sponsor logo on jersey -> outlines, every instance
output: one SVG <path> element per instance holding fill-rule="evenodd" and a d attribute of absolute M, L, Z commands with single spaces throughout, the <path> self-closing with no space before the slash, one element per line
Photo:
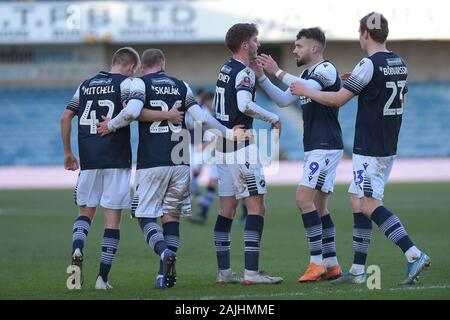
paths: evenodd
<path fill-rule="evenodd" d="M 231 72 L 232 68 L 226 65 L 224 65 L 221 69 L 220 73 L 221 72 L 222 72 L 226 74 L 229 74 Z"/>
<path fill-rule="evenodd" d="M 388 65 L 390 66 L 394 66 L 403 65 L 403 62 L 401 58 L 390 58 L 386 59 Z"/>
<path fill-rule="evenodd" d="M 94 79 L 89 82 L 89 86 L 95 86 L 106 85 L 110 85 L 112 81 L 112 78 L 101 78 L 99 79 Z"/>
<path fill-rule="evenodd" d="M 163 78 L 165 79 L 151 79 L 151 83 L 154 85 L 169 85 L 174 86 L 176 85 L 174 81 L 168 78 Z"/>

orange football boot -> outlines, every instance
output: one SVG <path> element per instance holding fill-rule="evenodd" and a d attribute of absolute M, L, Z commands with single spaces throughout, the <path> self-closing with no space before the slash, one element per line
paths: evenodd
<path fill-rule="evenodd" d="M 342 272 L 340 266 L 338 265 L 330 267 L 328 267 L 326 269 L 326 273 L 323 277 L 324 280 L 332 280 L 336 279 L 340 277 Z"/>
<path fill-rule="evenodd" d="M 311 262 L 308 267 L 305 273 L 300 277 L 299 277 L 298 281 L 301 282 L 317 281 L 321 279 L 326 273 L 327 272 L 325 267 L 324 264 L 322 264 L 318 265 Z"/>

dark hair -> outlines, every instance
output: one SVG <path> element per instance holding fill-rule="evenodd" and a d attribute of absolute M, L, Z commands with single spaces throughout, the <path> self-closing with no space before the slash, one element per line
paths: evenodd
<path fill-rule="evenodd" d="M 236 53 L 239 50 L 242 43 L 249 40 L 253 36 L 258 34 L 258 32 L 256 24 L 250 23 L 239 23 L 232 26 L 228 31 L 226 35 L 225 40 L 227 46 L 232 53 Z"/>
<path fill-rule="evenodd" d="M 124 47 L 119 49 L 113 54 L 112 61 L 112 65 L 117 65 L 119 64 L 123 66 L 133 65 L 138 66 L 140 62 L 139 55 L 136 50 L 130 47 Z"/>
<path fill-rule="evenodd" d="M 373 40 L 379 43 L 384 43 L 388 36 L 389 31 L 387 19 L 381 14 L 376 12 L 372 12 L 360 19 L 360 24 L 359 31 L 363 34 L 366 30 Z"/>
<path fill-rule="evenodd" d="M 142 55 L 142 66 L 145 68 L 150 68 L 159 65 L 166 60 L 163 52 L 159 49 L 157 49 L 151 48 L 144 51 Z"/>
<path fill-rule="evenodd" d="M 322 49 L 324 49 L 326 45 L 326 38 L 324 32 L 318 27 L 315 27 L 311 28 L 304 28 L 299 31 L 297 35 L 297 40 L 298 40 L 302 37 L 304 37 L 308 39 L 312 39 L 317 41 L 322 47 Z"/>

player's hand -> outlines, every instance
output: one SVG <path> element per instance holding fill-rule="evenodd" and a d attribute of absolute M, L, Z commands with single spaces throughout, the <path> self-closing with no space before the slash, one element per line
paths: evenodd
<path fill-rule="evenodd" d="M 297 81 L 293 81 L 290 86 L 291 95 L 302 96 L 306 95 L 306 92 L 308 88 L 303 84 Z"/>
<path fill-rule="evenodd" d="M 279 69 L 277 62 L 271 57 L 271 55 L 262 54 L 257 57 L 258 61 L 262 66 L 267 73 L 271 75 L 275 75 L 275 74 Z"/>
<path fill-rule="evenodd" d="M 72 153 L 67 153 L 69 154 L 64 154 L 64 168 L 67 170 L 74 171 L 78 169 L 79 167 L 78 162 L 76 158 Z"/>
<path fill-rule="evenodd" d="M 250 60 L 250 67 L 255 73 L 256 78 L 259 78 L 263 76 L 264 75 L 264 71 L 262 65 L 259 63 L 257 58 Z"/>
<path fill-rule="evenodd" d="M 340 79 L 344 81 L 345 81 L 350 77 L 351 73 L 352 72 L 345 72 L 340 74 Z"/>
<path fill-rule="evenodd" d="M 181 101 L 177 100 L 172 107 L 168 112 L 168 121 L 169 121 L 177 125 L 182 124 L 182 123 L 184 120 L 184 112 L 178 110 L 179 107 L 181 107 Z"/>
<path fill-rule="evenodd" d="M 233 140 L 238 141 L 243 141 L 251 139 L 253 137 L 253 133 L 251 129 L 244 129 L 244 125 L 240 124 L 235 126 L 234 126 L 232 130 L 233 130 Z"/>
<path fill-rule="evenodd" d="M 271 129 L 275 129 L 278 130 L 278 134 L 275 139 L 275 143 L 279 143 L 278 142 L 281 136 L 281 123 L 282 122 L 278 121 L 274 123 L 273 123 L 271 127 Z"/>
<path fill-rule="evenodd" d="M 112 132 L 108 127 L 108 124 L 111 119 L 106 117 L 107 116 L 102 116 L 103 121 L 96 124 L 97 129 L 97 133 L 101 135 L 102 136 L 104 136 Z"/>

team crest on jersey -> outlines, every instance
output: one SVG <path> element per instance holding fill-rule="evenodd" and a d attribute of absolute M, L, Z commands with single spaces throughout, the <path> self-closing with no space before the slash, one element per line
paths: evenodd
<path fill-rule="evenodd" d="M 245 76 L 240 85 L 241 86 L 247 87 L 250 88 L 252 87 L 251 80 L 249 76 Z"/>
<path fill-rule="evenodd" d="M 109 85 L 110 85 L 112 81 L 112 78 L 101 78 L 99 79 L 94 79 L 89 82 L 89 86 Z"/>

